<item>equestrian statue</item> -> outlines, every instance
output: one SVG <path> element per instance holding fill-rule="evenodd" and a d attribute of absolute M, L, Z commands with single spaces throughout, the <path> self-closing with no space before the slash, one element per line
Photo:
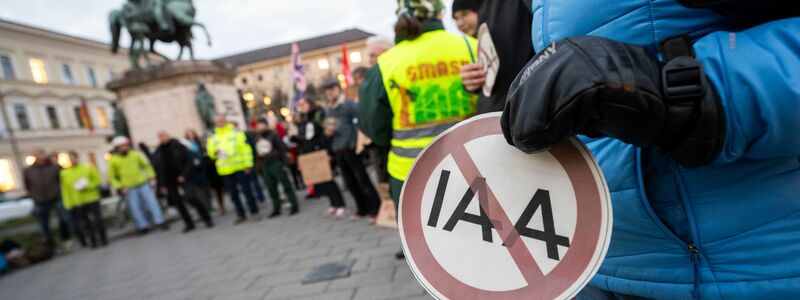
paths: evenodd
<path fill-rule="evenodd" d="M 165 56 L 155 51 L 154 45 L 157 40 L 167 43 L 178 42 L 180 49 L 177 59 L 181 60 L 184 48 L 188 48 L 190 59 L 194 60 L 192 41 L 193 37 L 191 29 L 194 25 L 202 28 L 210 47 L 211 43 L 210 36 L 204 25 L 195 21 L 195 8 L 191 0 L 129 0 L 118 10 L 114 10 L 109 13 L 109 23 L 112 36 L 111 52 L 117 54 L 122 28 L 126 28 L 131 37 L 131 42 L 129 50 L 131 69 L 136 70 L 142 69 L 138 61 L 143 57 L 147 66 L 152 66 L 148 54 L 152 53 L 168 60 Z M 149 50 L 145 49 L 145 42 L 149 42 Z"/>

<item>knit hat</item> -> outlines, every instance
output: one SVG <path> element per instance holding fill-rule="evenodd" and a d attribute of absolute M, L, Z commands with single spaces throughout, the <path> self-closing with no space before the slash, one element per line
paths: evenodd
<path fill-rule="evenodd" d="M 115 149 L 120 146 L 127 144 L 130 144 L 130 140 L 127 137 L 123 136 L 117 136 L 113 138 L 111 142 L 111 146 Z"/>
<path fill-rule="evenodd" d="M 443 3 L 439 0 L 398 0 L 398 7 L 396 14 L 399 16 L 406 14 L 419 19 L 433 19 L 440 15 L 443 9 Z"/>
<path fill-rule="evenodd" d="M 460 10 L 471 10 L 476 12 L 479 10 L 480 6 L 480 0 L 454 0 L 452 5 L 452 9 L 453 13 Z"/>

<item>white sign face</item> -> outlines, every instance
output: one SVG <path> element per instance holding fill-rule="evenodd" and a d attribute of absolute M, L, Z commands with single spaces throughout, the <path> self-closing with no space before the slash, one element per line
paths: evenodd
<path fill-rule="evenodd" d="M 415 163 L 403 188 L 399 212 L 399 225 L 405 253 L 414 274 L 430 293 L 438 298 L 468 299 L 487 298 L 568 299 L 574 297 L 597 271 L 610 241 L 611 219 L 610 198 L 602 175 L 590 152 L 576 139 L 553 146 L 549 152 L 526 154 L 508 145 L 502 135 L 499 124 L 499 113 L 478 116 L 457 125 L 441 135 L 424 150 Z"/>
<path fill-rule="evenodd" d="M 485 97 L 490 97 L 496 81 L 500 66 L 500 61 L 487 24 L 485 23 L 479 27 L 478 36 L 479 43 L 478 46 L 478 61 L 483 64 L 484 71 L 486 72 L 486 79 L 482 91 Z"/>
<path fill-rule="evenodd" d="M 269 154 L 272 152 L 273 146 L 271 142 L 265 139 L 259 139 L 257 143 L 256 144 L 257 154 L 260 156 L 264 156 Z"/>

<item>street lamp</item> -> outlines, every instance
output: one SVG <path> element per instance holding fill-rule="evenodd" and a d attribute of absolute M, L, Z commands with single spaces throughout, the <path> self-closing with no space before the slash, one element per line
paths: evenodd
<path fill-rule="evenodd" d="M 249 102 L 250 102 L 254 101 L 255 97 L 255 96 L 252 92 L 248 92 L 242 95 L 243 99 Z"/>
<path fill-rule="evenodd" d="M 291 115 L 291 111 L 287 108 L 286 107 L 282 107 L 280 110 L 280 114 L 285 118 L 287 118 Z"/>

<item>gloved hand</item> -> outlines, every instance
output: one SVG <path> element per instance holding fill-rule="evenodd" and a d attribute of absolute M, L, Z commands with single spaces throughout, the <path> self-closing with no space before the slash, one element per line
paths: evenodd
<path fill-rule="evenodd" d="M 593 137 L 607 136 L 641 147 L 653 147 L 689 168 L 708 164 L 719 154 L 725 134 L 723 109 L 712 86 L 706 80 L 699 67 L 689 71 L 683 70 L 669 76 L 673 82 L 682 82 L 694 77 L 702 81 L 696 85 L 686 84 L 697 89 L 691 97 L 666 97 L 662 87 L 661 65 L 653 54 L 643 47 L 590 36 L 581 36 L 558 41 L 537 54 L 523 69 L 512 84 L 501 120 L 501 127 L 508 143 L 526 152 L 541 151 L 573 135 L 582 134 Z"/>

